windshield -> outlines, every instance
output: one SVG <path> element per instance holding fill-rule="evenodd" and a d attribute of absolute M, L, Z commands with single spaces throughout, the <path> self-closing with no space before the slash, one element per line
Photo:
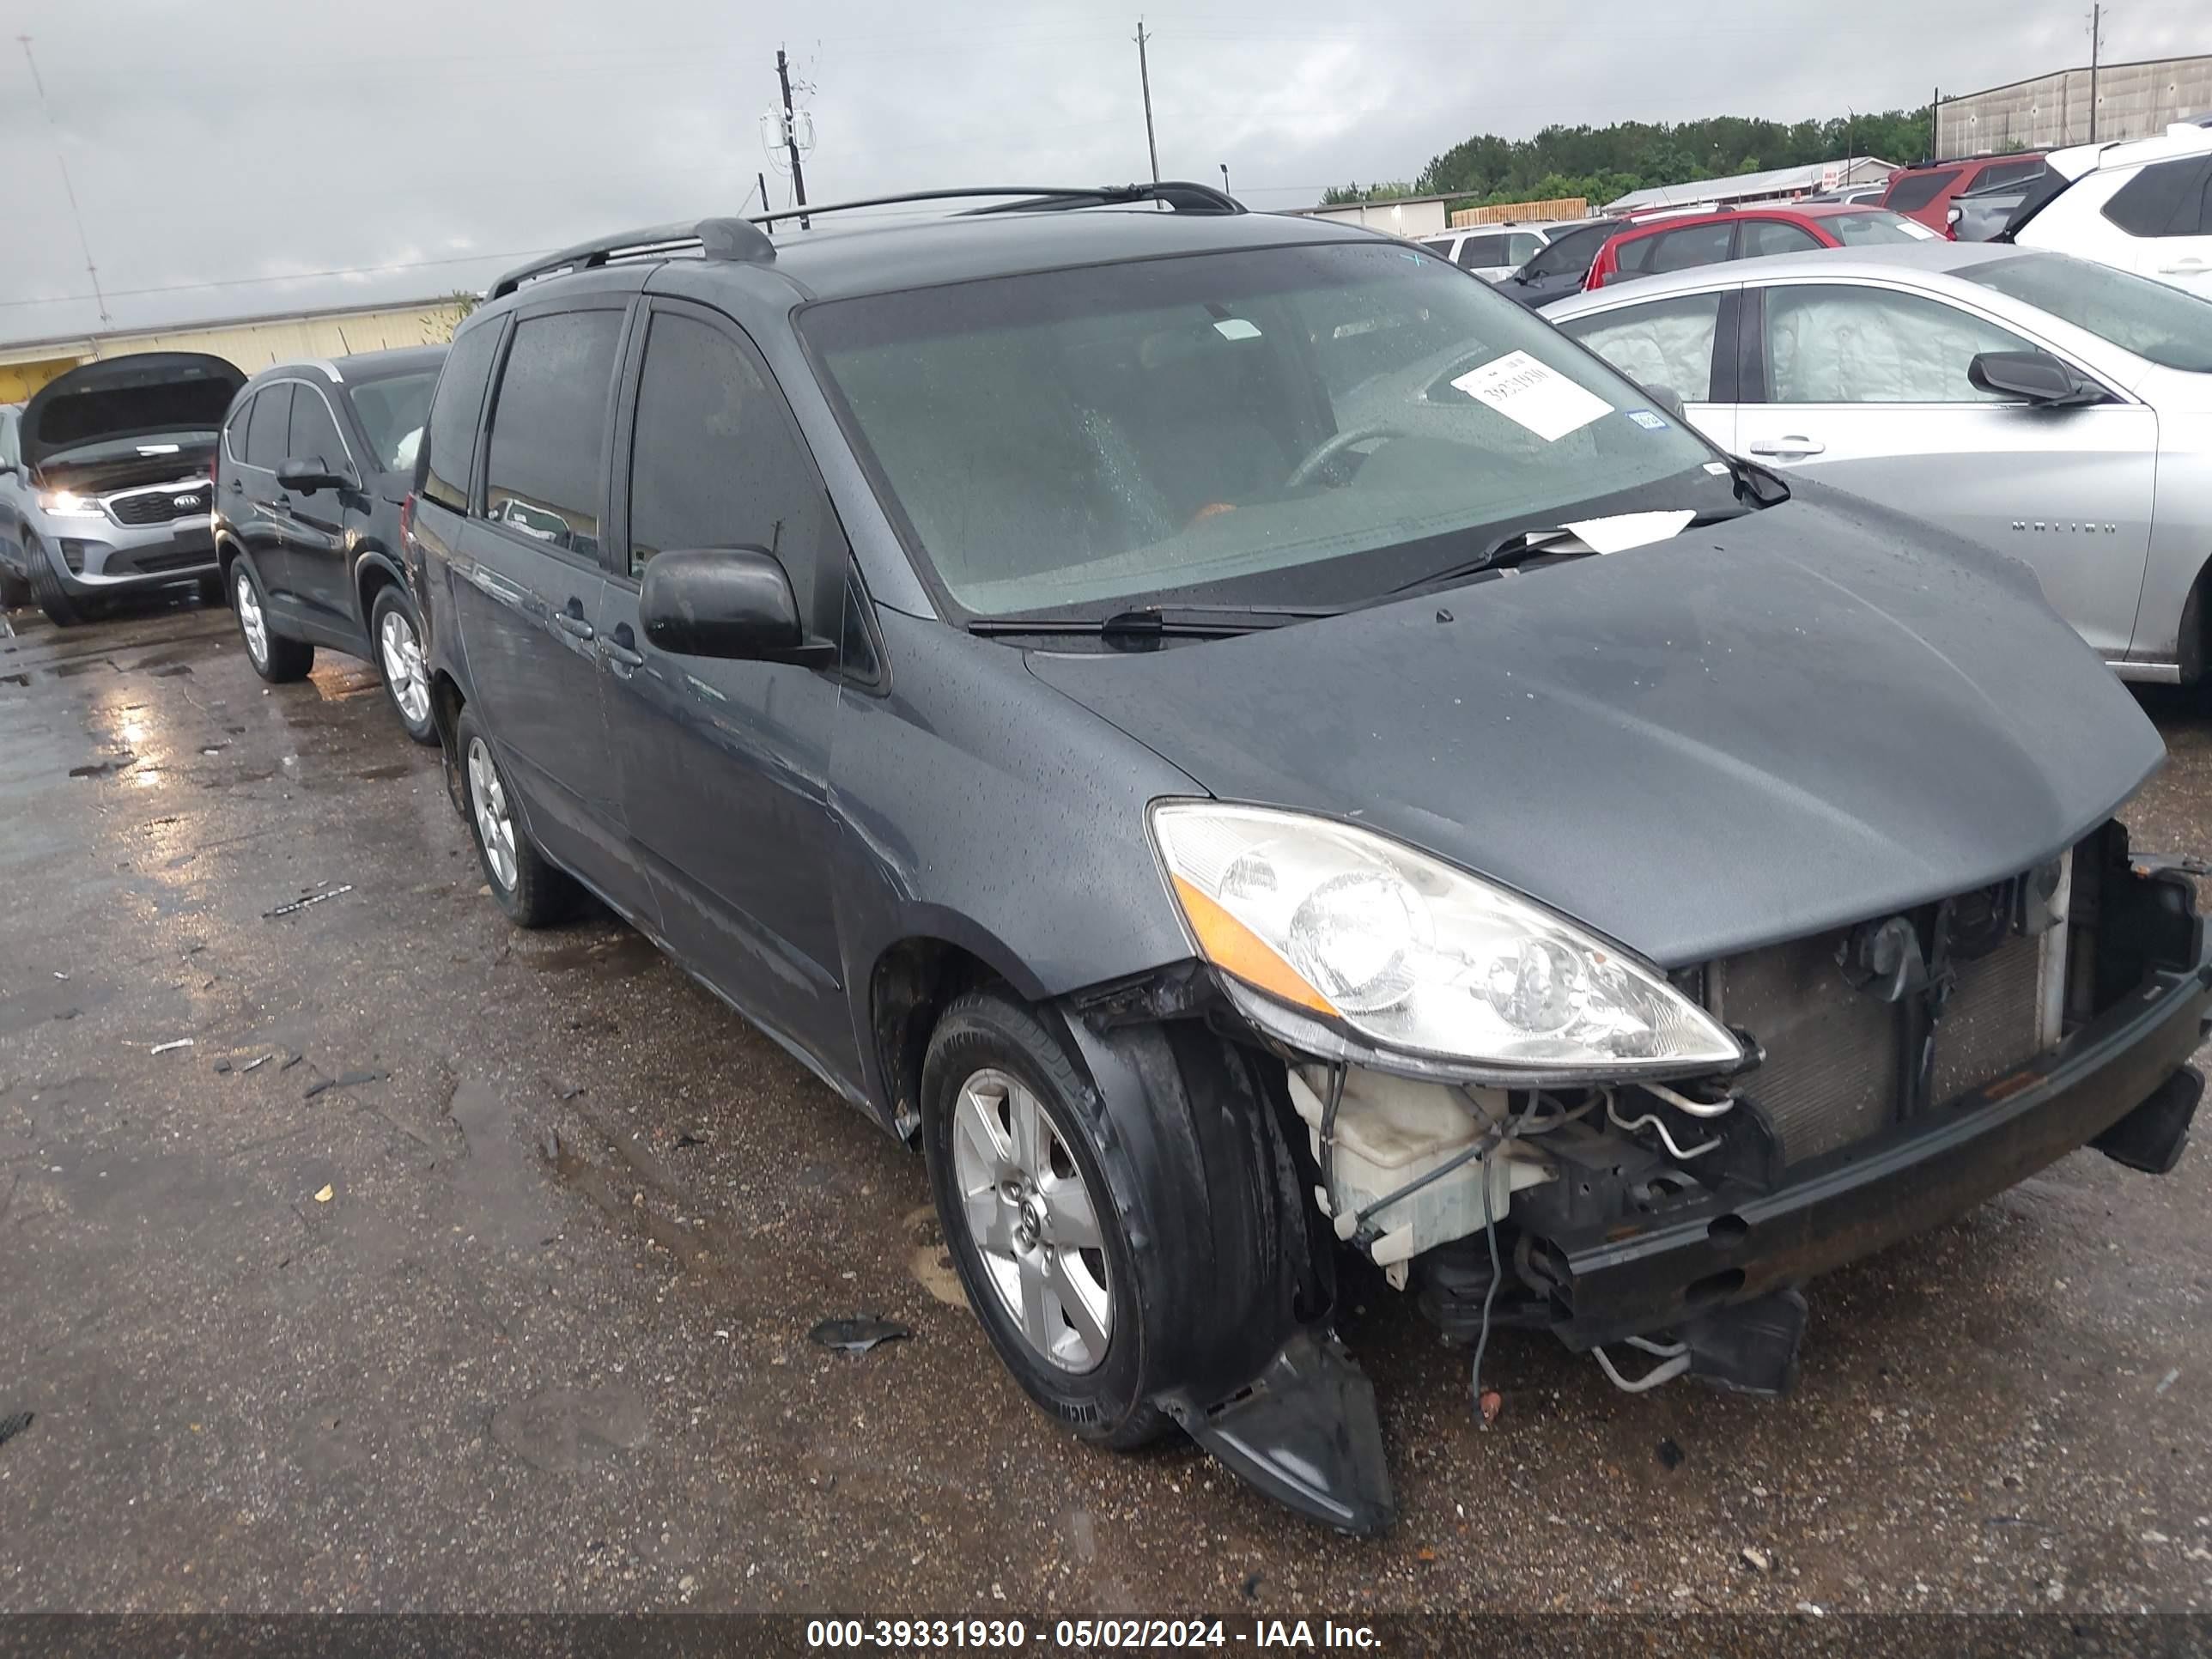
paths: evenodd
<path fill-rule="evenodd" d="M 357 383 L 351 387 L 351 401 L 384 471 L 410 471 L 438 373 L 433 368 L 418 373 Z"/>
<path fill-rule="evenodd" d="M 1712 452 L 1641 392 L 1530 313 L 1425 253 L 1379 241 L 1212 254 L 1008 277 L 821 304 L 800 325 L 913 547 L 961 608 L 982 617 L 1153 603 L 1166 594 L 1247 603 L 1355 603 L 1480 550 L 1480 532 L 1637 508 L 1727 510 L 1735 495 Z"/>
<path fill-rule="evenodd" d="M 2056 254 L 2023 253 L 1960 270 L 1957 275 L 2034 307 L 2160 366 L 2197 373 L 2212 372 L 2212 301 L 2166 284 L 2104 265 Z"/>
<path fill-rule="evenodd" d="M 1845 246 L 1891 245 L 1936 239 L 1936 233 L 1923 225 L 1894 212 L 1876 209 L 1825 216 L 1819 222 Z"/>

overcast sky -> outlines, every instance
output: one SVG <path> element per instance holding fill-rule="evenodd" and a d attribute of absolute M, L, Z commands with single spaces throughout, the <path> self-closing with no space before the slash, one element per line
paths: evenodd
<path fill-rule="evenodd" d="M 1083 183 L 1141 178 L 1147 171 L 1132 5 L 975 0 L 821 0 L 786 9 L 724 0 L 0 0 L 1 37 L 28 33 L 46 94 L 42 106 L 21 47 L 0 38 L 0 342 L 88 331 L 101 326 L 62 175 L 66 168 L 114 328 L 425 296 L 484 284 L 518 258 L 599 233 L 736 208 L 763 170 L 778 206 L 789 185 L 765 154 L 759 118 L 775 104 L 775 49 L 790 49 L 817 139 L 804 165 L 813 200 L 955 182 Z M 2069 0 L 1575 0 L 1554 6 L 1481 0 L 1234 0 L 1153 4 L 1146 11 L 1162 175 L 1219 179 L 1256 209 L 1309 205 L 1328 183 L 1413 175 L 1431 156 L 1478 131 L 1525 137 L 1547 124 L 1674 119 L 1727 113 L 1795 118 L 1924 102 L 1934 85 L 1965 91 L 2087 61 L 2086 6 Z M 2202 0 L 2122 0 L 2105 9 L 2107 62 L 2212 50 L 2212 14 Z"/>

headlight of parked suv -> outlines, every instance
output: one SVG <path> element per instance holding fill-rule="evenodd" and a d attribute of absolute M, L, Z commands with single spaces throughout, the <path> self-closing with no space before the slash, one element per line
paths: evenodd
<path fill-rule="evenodd" d="M 1371 832 L 1299 813 L 1199 801 L 1161 801 L 1151 810 L 1152 833 L 1200 952 L 1218 969 L 1298 1013 L 1336 1024 L 1376 1048 L 1450 1064 L 1516 1072 L 1634 1076 L 1734 1066 L 1745 1054 L 1726 1028 L 1653 970 L 1604 941 L 1510 891 Z"/>
<path fill-rule="evenodd" d="M 82 496 L 70 490 L 40 490 L 37 495 L 38 506 L 49 515 L 76 517 L 101 517 L 104 512 L 97 501 Z"/>

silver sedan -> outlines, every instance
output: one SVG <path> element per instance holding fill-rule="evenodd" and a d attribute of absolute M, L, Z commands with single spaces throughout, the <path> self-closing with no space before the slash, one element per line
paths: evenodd
<path fill-rule="evenodd" d="M 1729 451 L 1865 495 L 2018 557 L 2035 569 L 2051 605 L 2128 679 L 2194 683 L 2212 658 L 2212 301 L 2107 267 L 2006 245 L 1945 242 L 1772 258 L 1672 273 L 1576 297 L 1549 308 L 1545 317 L 1648 388 L 1674 394 L 1691 423 Z"/>

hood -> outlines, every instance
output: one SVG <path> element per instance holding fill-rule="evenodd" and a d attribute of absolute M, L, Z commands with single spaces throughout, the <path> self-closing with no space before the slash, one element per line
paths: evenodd
<path fill-rule="evenodd" d="M 2008 877 L 2051 856 L 2109 816 L 2163 761 L 2156 731 L 2106 667 L 2047 606 L 2026 567 L 1837 492 L 1801 484 L 1792 502 L 1668 541 L 1239 638 L 1139 653 L 1031 655 L 1033 673 L 1152 748 L 1218 797 L 1310 811 L 1370 826 L 1522 892 L 1671 968 L 1867 919 Z"/>
<path fill-rule="evenodd" d="M 83 364 L 49 382 L 25 404 L 19 425 L 23 459 L 33 469 L 55 453 L 131 438 L 217 429 L 246 375 L 224 359 L 203 353 L 166 352 L 133 355 Z"/>

